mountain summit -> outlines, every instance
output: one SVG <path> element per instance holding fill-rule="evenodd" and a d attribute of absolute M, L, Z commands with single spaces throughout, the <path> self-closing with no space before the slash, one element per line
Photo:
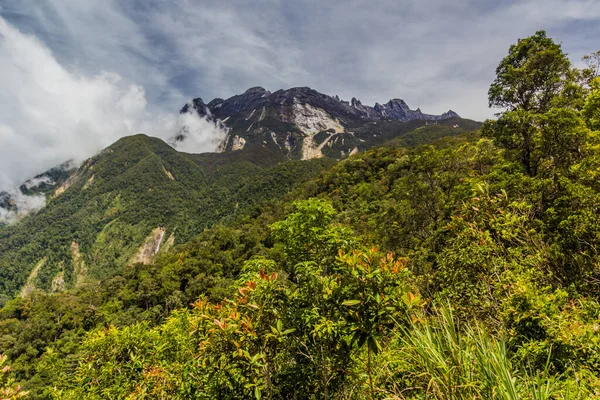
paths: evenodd
<path fill-rule="evenodd" d="M 242 94 L 233 96 L 225 100 L 218 98 L 206 103 L 200 98 L 196 98 L 181 109 L 181 113 L 193 112 L 212 121 L 228 131 L 226 137 L 219 147 L 219 151 L 226 152 L 260 147 L 271 151 L 282 153 L 289 158 L 300 159 L 308 159 L 326 156 L 341 158 L 380 143 L 382 138 L 391 139 L 406 128 L 406 123 L 415 122 L 422 125 L 461 117 L 452 110 L 440 115 L 425 114 L 420 109 L 412 110 L 403 99 L 392 99 L 384 105 L 377 103 L 372 107 L 362 104 L 360 100 L 353 98 L 349 101 L 342 100 L 337 96 L 326 95 L 308 87 L 299 87 L 271 92 L 261 87 L 252 87 Z M 174 144 L 186 139 L 186 134 L 180 134 L 173 139 Z"/>

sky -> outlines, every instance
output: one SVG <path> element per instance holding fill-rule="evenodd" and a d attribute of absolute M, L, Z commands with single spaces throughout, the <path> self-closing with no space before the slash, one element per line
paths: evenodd
<path fill-rule="evenodd" d="M 167 0 L 0 0 L 0 190 L 14 187 L 26 179 L 68 159 L 83 160 L 123 136 L 141 132 L 167 139 L 184 125 L 195 125 L 196 139 L 190 152 L 213 151 L 216 137 L 223 134 L 202 121 L 184 121 L 177 111 L 192 98 L 201 97 L 207 102 L 216 97 L 226 98 L 257 85 L 272 91 L 297 86 L 309 86 L 321 92 L 347 99 L 357 97 L 366 105 L 401 97 L 413 108 L 436 114 L 452 109 L 464 117 L 479 120 L 492 117 L 495 111 L 487 108 L 487 91 L 497 65 L 511 44 L 542 29 L 562 45 L 574 63 L 579 63 L 582 56 L 600 49 L 600 0 L 221 0 L 217 1 Z"/>

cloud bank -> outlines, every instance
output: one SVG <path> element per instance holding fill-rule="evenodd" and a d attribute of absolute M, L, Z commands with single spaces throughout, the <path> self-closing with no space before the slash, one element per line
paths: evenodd
<path fill-rule="evenodd" d="M 12 206 L 8 208 L 0 207 L 0 224 L 9 224 L 32 212 L 36 211 L 42 208 L 45 204 L 46 199 L 44 195 L 40 194 L 36 195 L 24 195 L 19 189 L 14 189 L 0 193 L 0 202 L 3 201 L 6 195 Z"/>
<path fill-rule="evenodd" d="M 92 76 L 68 70 L 60 64 L 49 49 L 34 36 L 24 34 L 0 17 L 0 142 L 0 191 L 20 185 L 24 180 L 67 160 L 81 161 L 124 136 L 141 132 L 166 139 L 187 125 L 193 139 L 185 150 L 192 152 L 213 151 L 215 147 L 214 140 L 220 133 L 213 125 L 192 115 L 178 115 L 176 104 L 170 113 L 148 106 L 144 87 L 125 80 L 118 73 L 102 72 Z"/>

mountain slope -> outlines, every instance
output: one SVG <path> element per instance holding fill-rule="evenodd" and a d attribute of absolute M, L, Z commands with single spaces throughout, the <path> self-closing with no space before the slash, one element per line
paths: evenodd
<path fill-rule="evenodd" d="M 269 245 L 267 225 L 273 220 L 266 210 L 281 214 L 281 199 L 290 197 L 296 188 L 331 168 L 337 161 L 335 155 L 307 160 L 290 159 L 275 146 L 263 147 L 263 143 L 250 140 L 243 150 L 218 153 L 188 154 L 177 151 L 163 141 L 143 135 L 135 135 L 120 140 L 77 168 L 67 165 L 39 175 L 21 188 L 22 193 L 47 196 L 46 206 L 9 226 L 0 226 L 0 304 L 5 305 L 0 311 L 0 350 L 18 362 L 12 365 L 20 380 L 38 397 L 54 372 L 47 369 L 46 357 L 50 357 L 49 347 L 58 348 L 68 371 L 74 371 L 79 360 L 76 355 L 80 341 L 87 331 L 110 324 L 125 326 L 138 321 L 159 322 L 175 308 L 182 308 L 204 293 L 216 301 L 221 298 L 239 273 L 243 260 L 261 254 Z M 449 119 L 430 126 L 416 120 L 407 122 L 382 120 L 363 131 L 357 129 L 356 136 L 368 138 L 374 144 L 397 140 L 399 145 L 412 146 L 429 142 L 439 136 L 455 135 L 478 126 L 460 122 L 461 127 Z M 350 135 L 337 135 L 332 141 L 345 142 Z M 417 132 L 430 127 L 434 132 Z M 313 140 L 321 141 L 318 133 Z"/>
<path fill-rule="evenodd" d="M 0 273 L 2 277 L 0 287 L 3 294 L 13 294 L 23 282 L 23 266 L 36 264 L 45 256 L 48 260 L 34 278 L 35 286 L 50 289 L 53 280 L 73 282 L 77 263 L 74 248 L 81 254 L 81 263 L 98 266 L 97 271 L 111 269 L 132 255 L 149 231 L 158 226 L 171 226 L 182 214 L 181 203 L 207 184 L 203 174 L 198 166 L 159 140 L 139 135 L 121 140 L 86 162 L 53 191 L 46 206 L 36 214 L 13 226 L 0 231 Z"/>
<path fill-rule="evenodd" d="M 68 176 L 43 189 L 48 196 L 46 207 L 11 226 L 0 227 L 0 293 L 3 302 L 18 293 L 27 282 L 30 287 L 59 291 L 79 284 L 87 279 L 105 279 L 129 264 L 136 262 L 149 262 L 153 255 L 175 243 L 186 240 L 199 233 L 206 227 L 226 217 L 252 213 L 259 204 L 277 199 L 299 183 L 313 176 L 332 163 L 326 160 L 316 160 L 310 163 L 295 161 L 266 166 L 242 159 L 237 160 L 218 154 L 216 163 L 212 154 L 194 155 L 178 152 L 161 140 L 143 135 L 137 135 L 122 139 L 70 172 Z"/>

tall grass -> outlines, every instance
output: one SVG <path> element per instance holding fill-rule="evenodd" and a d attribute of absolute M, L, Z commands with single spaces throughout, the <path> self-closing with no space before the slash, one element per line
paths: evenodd
<path fill-rule="evenodd" d="M 450 309 L 446 307 L 435 311 L 435 315 L 425 323 L 414 323 L 399 336 L 402 352 L 407 359 L 412 377 L 418 383 L 415 395 L 419 398 L 432 399 L 487 399 L 510 400 L 529 399 L 536 400 L 577 398 L 567 394 L 563 387 L 558 398 L 557 378 L 550 373 L 549 365 L 542 371 L 528 372 L 519 365 L 515 365 L 511 360 L 505 342 L 490 336 L 483 328 L 468 325 L 460 329 Z"/>

